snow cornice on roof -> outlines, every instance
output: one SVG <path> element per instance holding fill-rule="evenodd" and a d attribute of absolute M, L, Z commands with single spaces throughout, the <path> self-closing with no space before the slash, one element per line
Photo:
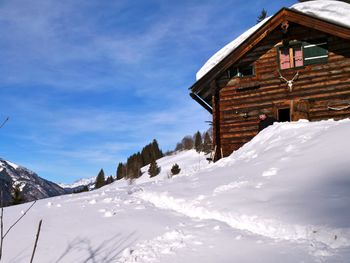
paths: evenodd
<path fill-rule="evenodd" d="M 318 18 L 343 27 L 350 28 L 350 4 L 341 1 L 333 0 L 316 0 L 296 4 L 290 7 L 290 10 L 294 10 L 313 17 Z"/>

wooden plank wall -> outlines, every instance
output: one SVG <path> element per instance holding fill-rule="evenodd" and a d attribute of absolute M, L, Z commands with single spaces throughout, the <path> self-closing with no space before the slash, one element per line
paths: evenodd
<path fill-rule="evenodd" d="M 312 121 L 333 118 L 338 119 L 350 117 L 350 109 L 336 111 L 328 109 L 328 105 L 339 105 L 350 100 L 350 42 L 315 30 L 291 23 L 288 39 L 293 40 L 306 41 L 312 39 L 327 38 L 329 55 L 328 63 L 311 65 L 297 69 L 288 69 L 282 71 L 283 76 L 291 80 L 298 70 L 299 78 L 294 82 L 293 91 L 289 92 L 285 82 L 279 80 L 277 52 L 276 46 L 281 42 L 283 35 L 279 28 L 275 30 L 256 47 L 233 66 L 244 65 L 254 63 L 256 72 L 255 77 L 236 78 L 228 79 L 227 75 L 222 75 L 216 82 L 220 89 L 218 110 L 213 114 L 215 122 L 219 118 L 220 130 L 220 142 L 224 155 L 227 156 L 253 138 L 258 133 L 258 112 L 262 110 L 272 116 L 276 116 L 276 109 L 283 106 L 291 107 L 293 121 L 302 118 L 307 118 Z M 259 88 L 251 88 L 241 89 L 250 86 L 259 86 Z"/>

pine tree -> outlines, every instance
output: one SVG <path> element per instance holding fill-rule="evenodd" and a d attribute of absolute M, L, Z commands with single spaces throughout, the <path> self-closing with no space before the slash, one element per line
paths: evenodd
<path fill-rule="evenodd" d="M 144 147 L 143 148 L 141 152 L 141 154 L 143 162 L 143 166 L 146 165 L 147 165 L 151 162 L 152 158 L 151 148 L 151 144 L 149 144 Z"/>
<path fill-rule="evenodd" d="M 150 164 L 148 171 L 148 175 L 149 173 L 150 177 L 153 177 L 159 174 L 160 172 L 160 168 L 158 166 L 156 161 L 154 159 Z"/>
<path fill-rule="evenodd" d="M 130 166 L 128 167 L 129 171 L 129 175 L 133 178 L 138 178 L 139 174 L 139 168 L 143 165 L 138 163 L 138 153 L 137 153 L 132 156 Z"/>
<path fill-rule="evenodd" d="M 202 151 L 203 142 L 202 141 L 202 137 L 199 131 L 197 131 L 197 133 L 195 135 L 195 141 L 194 145 L 195 149 L 198 153 Z"/>
<path fill-rule="evenodd" d="M 212 141 L 210 136 L 208 132 L 206 132 L 204 136 L 203 148 L 203 152 L 207 154 L 211 152 L 212 150 Z"/>
<path fill-rule="evenodd" d="M 123 163 L 119 163 L 117 169 L 116 176 L 116 180 L 119 180 L 125 177 L 126 173 L 126 168 L 124 164 Z"/>
<path fill-rule="evenodd" d="M 182 143 L 180 142 L 176 144 L 175 151 L 180 151 L 184 150 L 184 147 Z"/>
<path fill-rule="evenodd" d="M 151 163 L 153 159 L 157 160 L 158 159 L 164 156 L 164 155 L 160 149 L 158 143 L 156 139 L 155 138 L 152 142 L 144 147 L 143 148 L 141 152 L 142 162 L 142 167 Z"/>
<path fill-rule="evenodd" d="M 132 155 L 128 158 L 126 166 L 126 171 L 127 173 L 126 178 L 130 179 L 134 179 L 138 178 L 141 174 L 141 170 L 140 170 L 143 165 L 143 161 L 140 152 L 137 153 Z"/>
<path fill-rule="evenodd" d="M 135 157 L 134 171 L 135 177 L 136 178 L 140 177 L 142 175 L 141 168 L 142 166 L 143 168 L 143 160 L 140 152 L 138 152 Z"/>
<path fill-rule="evenodd" d="M 172 167 L 171 170 L 172 175 L 175 175 L 180 173 L 181 169 L 180 169 L 178 164 L 175 163 Z"/>
<path fill-rule="evenodd" d="M 155 159 L 156 160 L 164 156 L 163 155 L 163 154 L 159 147 L 158 143 L 156 139 L 154 139 L 152 143 L 153 156 Z"/>
<path fill-rule="evenodd" d="M 12 204 L 15 205 L 23 203 L 26 200 L 24 200 L 22 192 L 20 188 L 19 184 L 17 184 L 13 187 L 12 192 Z"/>
<path fill-rule="evenodd" d="M 96 178 L 95 185 L 95 189 L 96 189 L 100 188 L 106 184 L 105 179 L 105 177 L 103 169 L 101 169 Z"/>
<path fill-rule="evenodd" d="M 114 180 L 112 176 L 108 176 L 110 177 L 107 177 L 106 182 L 106 184 L 110 184 L 114 182 Z"/>
<path fill-rule="evenodd" d="M 182 140 L 182 142 L 181 142 L 183 146 L 184 150 L 188 150 L 193 149 L 194 145 L 194 142 L 192 136 L 185 136 Z"/>
<path fill-rule="evenodd" d="M 267 15 L 267 11 L 263 8 L 263 10 L 262 10 L 260 15 L 258 16 L 257 20 L 257 24 L 264 20 L 265 19 Z"/>

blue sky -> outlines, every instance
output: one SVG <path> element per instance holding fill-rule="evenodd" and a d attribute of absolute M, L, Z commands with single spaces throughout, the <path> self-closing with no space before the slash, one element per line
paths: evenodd
<path fill-rule="evenodd" d="M 65 1 L 51 0 L 22 1 L 16 0 L 0 0 L 0 119 L 10 116 L 10 120 L 0 131 L 0 157 L 22 165 L 36 172 L 42 177 L 57 182 L 72 182 L 80 178 L 95 176 L 100 168 L 104 168 L 107 175 L 115 173 L 117 163 L 125 160 L 127 156 L 139 150 L 155 137 L 163 150 L 172 149 L 181 138 L 198 130 L 205 131 L 211 116 L 188 96 L 188 89 L 195 81 L 195 73 L 213 53 L 255 24 L 258 15 L 264 7 L 270 15 L 284 6 L 290 6 L 297 1 L 247 1 L 240 0 L 210 1 L 120 0 L 116 1 L 84 0 Z"/>

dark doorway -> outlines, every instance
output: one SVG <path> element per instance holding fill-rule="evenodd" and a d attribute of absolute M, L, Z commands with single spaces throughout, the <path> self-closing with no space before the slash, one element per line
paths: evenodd
<path fill-rule="evenodd" d="M 290 108 L 285 108 L 281 109 L 278 109 L 278 121 L 281 122 L 290 122 L 291 118 L 290 120 Z"/>

